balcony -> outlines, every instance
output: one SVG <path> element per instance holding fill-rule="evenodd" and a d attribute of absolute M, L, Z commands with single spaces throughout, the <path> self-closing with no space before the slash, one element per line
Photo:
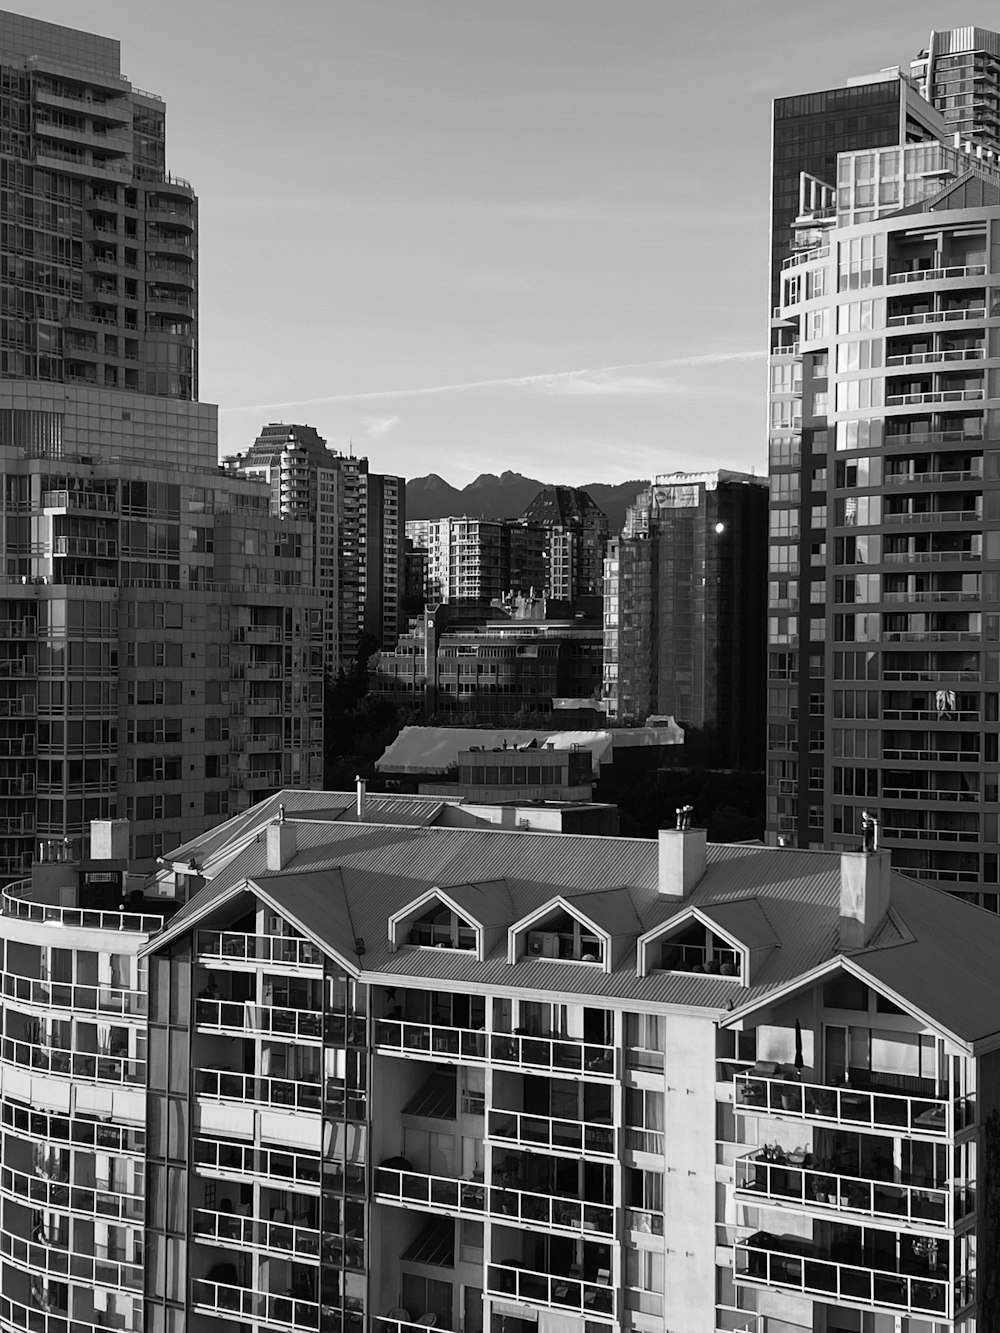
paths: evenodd
<path fill-rule="evenodd" d="M 936 282 L 953 279 L 966 279 L 973 276 L 983 276 L 987 272 L 984 264 L 972 264 L 974 265 L 953 266 L 914 270 L 903 270 L 890 273 L 887 280 L 889 285 L 925 282 Z"/>
<path fill-rule="evenodd" d="M 317 1011 L 266 1006 L 249 1001 L 233 1001 L 199 998 L 196 1002 L 196 1021 L 198 1026 L 211 1030 L 235 1031 L 241 1034 L 258 1032 L 301 1040 L 316 1041 L 322 1039 L 322 1015 Z"/>
<path fill-rule="evenodd" d="M 515 1261 L 490 1265 L 487 1271 L 487 1292 L 491 1297 L 512 1298 L 516 1301 L 571 1310 L 583 1315 L 600 1314 L 611 1316 L 614 1311 L 614 1292 L 610 1286 L 610 1274 L 606 1270 L 583 1276 L 571 1269 L 569 1276 L 554 1276 L 520 1267 Z"/>
<path fill-rule="evenodd" d="M 375 1042 L 381 1054 L 390 1054 L 394 1052 L 418 1054 L 428 1058 L 443 1057 L 453 1064 L 453 1057 L 460 1056 L 465 1060 L 485 1062 L 487 1054 L 487 1036 L 486 1031 L 435 1024 L 420 1023 L 394 1019 L 381 1019 L 376 1022 Z"/>
<path fill-rule="evenodd" d="M 615 1144 L 616 1132 L 611 1124 L 579 1122 L 560 1118 L 499 1109 L 489 1111 L 488 1135 L 490 1139 L 531 1148 L 547 1148 L 591 1155 L 616 1157 L 617 1153 Z"/>
<path fill-rule="evenodd" d="M 886 326 L 890 328 L 895 327 L 914 326 L 924 324 L 949 323 L 976 321 L 985 321 L 986 311 L 984 305 L 965 309 L 920 312 L 912 314 L 887 316 Z"/>
<path fill-rule="evenodd" d="M 828 1302 L 840 1299 L 847 1304 L 948 1319 L 952 1317 L 951 1283 L 946 1274 L 941 1275 L 929 1259 L 920 1264 L 914 1256 L 914 1273 L 870 1268 L 859 1262 L 842 1262 L 821 1253 L 814 1244 L 796 1237 L 776 1236 L 759 1232 L 734 1246 L 734 1275 L 737 1282 L 817 1296 Z"/>
<path fill-rule="evenodd" d="M 377 1168 L 375 1175 L 375 1193 L 380 1202 L 432 1209 L 441 1209 L 449 1213 L 482 1218 L 486 1207 L 486 1188 L 483 1181 L 470 1180 L 432 1175 L 395 1165 L 384 1165 Z M 389 1159 L 393 1162 L 400 1162 L 406 1159 Z"/>
<path fill-rule="evenodd" d="M 30 901 L 31 881 L 25 880 L 7 886 L 0 891 L 0 909 L 4 915 L 32 921 L 62 925 L 67 927 L 113 931 L 130 930 L 152 935 L 160 931 L 164 923 L 164 916 L 129 912 L 89 910 Z"/>
<path fill-rule="evenodd" d="M 309 941 L 293 937 L 273 936 L 259 936 L 229 932 L 197 931 L 197 961 L 210 966 L 229 963 L 236 964 L 248 962 L 307 968 L 322 967 L 323 955 L 320 949 Z"/>
<path fill-rule="evenodd" d="M 28 1203 L 34 1207 L 68 1211 L 109 1222 L 128 1222 L 142 1224 L 144 1213 L 143 1197 L 85 1186 L 71 1185 L 65 1181 L 30 1174 L 4 1167 L 0 1171 L 0 1191 L 4 1196 Z"/>
<path fill-rule="evenodd" d="M 289 1328 L 313 1330 L 319 1328 L 320 1307 L 317 1302 L 288 1295 L 276 1295 L 209 1279 L 195 1279 L 192 1284 L 192 1304 L 197 1311 L 236 1317 L 241 1321 L 253 1320 L 262 1325 L 283 1331 Z"/>
<path fill-rule="evenodd" d="M 143 992 L 122 988 L 58 982 L 25 977 L 4 972 L 0 977 L 0 992 L 5 998 L 38 1008 L 88 1011 L 115 1015 L 144 1016 L 147 1011 L 147 995 Z"/>
<path fill-rule="evenodd" d="M 965 348 L 892 355 L 886 356 L 886 368 L 935 364 L 983 358 L 985 354 L 985 347 L 978 343 Z"/>
<path fill-rule="evenodd" d="M 318 1155 L 288 1150 L 256 1148 L 251 1144 L 236 1141 L 194 1138 L 194 1159 L 197 1169 L 210 1173 L 217 1172 L 227 1177 L 244 1176 L 268 1184 L 274 1183 L 283 1187 L 292 1184 L 307 1191 L 318 1191 L 321 1178 L 321 1163 Z"/>
<path fill-rule="evenodd" d="M 772 1114 L 857 1129 L 866 1128 L 906 1132 L 920 1136 L 949 1137 L 953 1134 L 953 1105 L 947 1099 L 877 1090 L 864 1090 L 854 1086 L 805 1083 L 779 1076 L 775 1077 L 751 1071 L 734 1075 L 735 1103 L 738 1111 L 768 1115 Z"/>
<path fill-rule="evenodd" d="M 936 510 L 888 512 L 883 515 L 883 521 L 886 526 L 912 526 L 969 524 L 983 522 L 982 513 L 977 509 L 953 509 L 951 510 Z"/>
<path fill-rule="evenodd" d="M 777 1205 L 827 1214 L 841 1214 L 848 1218 L 869 1217 L 894 1221 L 917 1227 L 932 1225 L 953 1228 L 956 1216 L 965 1215 L 974 1208 L 974 1195 L 969 1189 L 905 1184 L 893 1180 L 873 1179 L 842 1174 L 823 1163 L 806 1164 L 812 1161 L 812 1154 L 799 1152 L 785 1154 L 780 1150 L 762 1149 L 736 1159 L 736 1189 L 743 1202 L 758 1204 L 764 1200 Z"/>
<path fill-rule="evenodd" d="M 979 762 L 980 756 L 979 750 L 928 749 L 907 749 L 886 747 L 882 751 L 882 760 L 913 762 L 954 763 L 975 764 Z"/>
<path fill-rule="evenodd" d="M 982 400 L 985 396 L 983 388 L 945 389 L 899 394 L 887 394 L 886 407 L 945 402 L 965 402 Z"/>
<path fill-rule="evenodd" d="M 321 1107 L 321 1089 L 319 1084 L 304 1082 L 300 1079 L 287 1079 L 243 1073 L 231 1070 L 198 1068 L 195 1072 L 197 1096 L 218 1100 L 280 1107 L 295 1111 L 318 1112 Z"/>
<path fill-rule="evenodd" d="M 489 1213 L 498 1220 L 512 1219 L 530 1228 L 538 1226 L 555 1230 L 587 1235 L 599 1239 L 614 1235 L 614 1208 L 609 1206 L 582 1201 L 577 1197 L 542 1194 L 506 1186 L 491 1186 L 488 1193 Z"/>
<path fill-rule="evenodd" d="M 520 1033 L 493 1034 L 490 1039 L 490 1051 L 493 1062 L 543 1070 L 556 1073 L 565 1072 L 584 1073 L 590 1076 L 615 1078 L 615 1047 L 562 1037 L 538 1037 Z"/>
<path fill-rule="evenodd" d="M 268 1221 L 204 1209 L 196 1209 L 194 1213 L 193 1232 L 198 1239 L 221 1243 L 228 1248 L 278 1250 L 285 1256 L 297 1259 L 317 1259 L 320 1253 L 320 1231 L 313 1227 Z"/>

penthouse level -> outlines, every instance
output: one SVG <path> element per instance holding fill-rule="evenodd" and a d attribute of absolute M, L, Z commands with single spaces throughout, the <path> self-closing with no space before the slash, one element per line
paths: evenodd
<path fill-rule="evenodd" d="M 204 884 L 142 953 L 149 970 L 145 1327 L 343 1329 L 435 1327 L 467 1333 L 526 1333 L 525 1324 L 556 1330 L 793 1328 L 971 1333 L 983 1308 L 976 1277 L 997 1262 L 988 1208 L 1000 1038 L 993 979 L 1000 921 L 891 870 L 883 851 L 826 852 L 707 844 L 701 830 L 664 830 L 656 841 L 427 826 L 425 812 L 389 801 L 348 824 L 333 794 L 287 792 L 171 854 L 160 888 L 195 865 Z"/>

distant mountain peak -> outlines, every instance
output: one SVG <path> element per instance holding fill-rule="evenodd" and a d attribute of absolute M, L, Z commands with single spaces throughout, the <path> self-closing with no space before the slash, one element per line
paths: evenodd
<path fill-rule="evenodd" d="M 465 515 L 495 518 L 514 518 L 524 513 L 541 491 L 555 489 L 564 483 L 541 481 L 508 469 L 499 474 L 483 473 L 463 488 L 457 488 L 435 473 L 408 480 L 406 488 L 406 518 L 415 520 Z M 607 514 L 612 534 L 619 532 L 623 526 L 626 507 L 634 502 L 639 492 L 650 484 L 648 479 L 637 479 L 620 483 L 592 482 L 583 487 L 567 488 L 586 492 L 592 501 Z"/>

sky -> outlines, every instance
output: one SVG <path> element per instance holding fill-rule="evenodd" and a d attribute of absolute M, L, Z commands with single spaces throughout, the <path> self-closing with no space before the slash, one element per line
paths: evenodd
<path fill-rule="evenodd" d="M 846 76 L 910 61 L 934 27 L 999 26 L 995 4 L 967 0 L 839 0 L 836 6 L 785 0 L 277 0 L 7 0 L 17 12 L 118 38 L 126 78 L 166 98 L 168 167 L 193 183 L 200 196 L 200 398 L 219 404 L 220 453 L 241 452 L 269 420 L 312 424 L 337 448 L 369 456 L 372 469 L 411 477 L 436 472 L 460 487 L 482 472 L 520 471 L 549 483 L 617 482 L 680 469 L 767 469 L 764 420 L 770 104 L 776 96 L 840 85 Z"/>

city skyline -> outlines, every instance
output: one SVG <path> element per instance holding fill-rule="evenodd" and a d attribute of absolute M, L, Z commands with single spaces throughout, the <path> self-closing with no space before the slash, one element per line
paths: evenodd
<path fill-rule="evenodd" d="M 500 9 L 443 4 L 299 3 L 280 27 L 268 5 L 229 2 L 176 5 L 164 30 L 121 0 L 101 0 L 88 7 L 87 26 L 121 40 L 123 59 L 169 101 L 171 156 L 209 201 L 202 213 L 202 398 L 219 404 L 222 453 L 247 449 L 266 420 L 308 421 L 335 446 L 368 454 L 378 468 L 413 476 L 436 470 L 459 486 L 483 471 L 519 470 L 552 482 L 583 484 L 708 465 L 765 471 L 763 326 L 767 275 L 767 197 L 762 163 L 768 151 L 771 99 L 913 57 L 933 26 L 992 22 L 985 3 L 918 3 L 905 12 L 848 2 L 836 32 L 825 31 L 822 15 L 781 2 L 751 9 L 721 1 L 692 16 L 662 4 L 509 3 Z M 19 12 L 56 23 L 78 23 L 80 11 L 67 0 L 19 4 Z"/>

